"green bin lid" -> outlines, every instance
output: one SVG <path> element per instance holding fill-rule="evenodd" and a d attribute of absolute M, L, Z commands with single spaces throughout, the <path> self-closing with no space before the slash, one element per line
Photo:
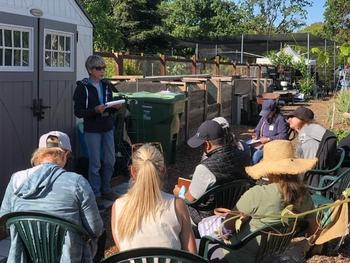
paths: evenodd
<path fill-rule="evenodd" d="M 130 99 L 139 99 L 144 101 L 162 103 L 173 103 L 186 100 L 186 97 L 184 93 L 176 93 L 165 91 L 153 93 L 151 92 L 141 91 L 143 92 L 128 93 L 124 93 L 125 96 Z"/>

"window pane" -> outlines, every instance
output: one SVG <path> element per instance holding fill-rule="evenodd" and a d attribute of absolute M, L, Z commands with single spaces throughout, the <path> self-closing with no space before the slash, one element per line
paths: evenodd
<path fill-rule="evenodd" d="M 45 38 L 45 49 L 51 49 L 51 35 L 49 34 L 47 34 Z"/>
<path fill-rule="evenodd" d="M 3 48 L 0 48 L 0 66 L 4 65 L 3 64 Z"/>
<path fill-rule="evenodd" d="M 70 53 L 65 53 L 65 58 L 64 67 L 70 67 Z"/>
<path fill-rule="evenodd" d="M 14 66 L 21 66 L 21 50 L 14 50 Z"/>
<path fill-rule="evenodd" d="M 0 46 L 3 46 L 2 37 L 2 31 L 4 30 L 0 29 Z"/>
<path fill-rule="evenodd" d="M 22 47 L 25 48 L 29 48 L 29 32 L 22 32 Z"/>
<path fill-rule="evenodd" d="M 65 50 L 68 51 L 70 51 L 71 37 L 66 37 L 66 46 Z"/>
<path fill-rule="evenodd" d="M 11 30 L 4 30 L 5 46 L 12 47 L 12 37 Z"/>
<path fill-rule="evenodd" d="M 59 41 L 58 50 L 64 50 L 64 38 L 66 37 L 62 36 L 59 36 Z"/>
<path fill-rule="evenodd" d="M 51 35 L 51 40 L 52 44 L 51 48 L 54 50 L 57 50 L 58 48 L 58 36 L 56 35 Z"/>
<path fill-rule="evenodd" d="M 5 49 L 5 66 L 12 66 L 12 50 L 10 49 Z"/>
<path fill-rule="evenodd" d="M 58 54 L 58 66 L 60 67 L 64 67 L 64 53 L 60 52 Z"/>
<path fill-rule="evenodd" d="M 57 67 L 58 57 L 58 52 L 53 52 L 52 65 L 50 66 Z"/>
<path fill-rule="evenodd" d="M 51 66 L 51 52 L 46 51 L 45 54 L 45 65 L 49 67 Z"/>
<path fill-rule="evenodd" d="M 20 37 L 21 33 L 20 31 L 14 31 L 14 47 L 21 47 L 20 41 Z"/>
<path fill-rule="evenodd" d="M 27 50 L 23 50 L 22 53 L 22 66 L 29 66 L 29 51 Z"/>

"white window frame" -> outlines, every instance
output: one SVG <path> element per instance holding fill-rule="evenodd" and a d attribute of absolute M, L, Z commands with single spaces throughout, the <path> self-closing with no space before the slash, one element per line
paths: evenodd
<path fill-rule="evenodd" d="M 11 30 L 13 36 L 13 31 L 29 32 L 28 44 L 29 54 L 28 62 L 28 66 L 10 66 L 0 65 L 0 71 L 10 71 L 8 72 L 16 71 L 31 72 L 33 71 L 33 67 L 34 47 L 34 39 L 33 35 L 34 29 L 33 27 L 20 26 L 18 25 L 6 24 L 0 23 L 0 28 L 2 29 L 2 33 L 3 45 L 1 48 L 6 49 L 4 42 L 4 30 Z M 15 47 L 17 48 L 12 47 L 12 50 L 16 49 L 22 50 L 24 49 Z M 5 51 L 3 54 L 3 63 L 5 60 Z M 27 50 L 27 47 L 26 49 L 23 50 Z M 13 60 L 13 55 L 12 58 Z"/>
<path fill-rule="evenodd" d="M 74 58 L 75 54 L 74 45 L 75 41 L 74 37 L 74 33 L 70 32 L 63 31 L 59 31 L 45 28 L 44 30 L 43 45 L 43 53 L 42 57 L 43 69 L 45 71 L 74 72 Z M 70 53 L 71 57 L 70 58 L 70 67 L 61 67 L 47 66 L 45 62 L 45 52 L 48 51 L 53 51 L 51 50 L 46 50 L 45 43 L 45 39 L 48 34 L 52 34 L 60 36 L 69 37 L 70 37 L 71 40 L 70 47 L 71 48 Z"/>

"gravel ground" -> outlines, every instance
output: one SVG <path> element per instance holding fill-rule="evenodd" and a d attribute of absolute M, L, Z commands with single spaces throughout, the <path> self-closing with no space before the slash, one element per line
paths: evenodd
<path fill-rule="evenodd" d="M 184 144 L 179 147 L 176 156 L 176 163 L 172 164 L 167 167 L 168 175 L 168 179 L 165 185 L 165 191 L 171 192 L 179 176 L 186 177 L 193 173 L 195 167 L 200 160 L 201 152 L 200 154 L 200 149 L 193 149 Z M 329 98 L 325 100 L 313 100 L 306 103 L 296 103 L 292 105 L 283 106 L 282 110 L 283 114 L 286 114 L 299 106 L 303 105 L 308 107 L 314 111 L 316 121 L 329 129 L 328 117 L 329 115 L 329 110 L 332 104 L 332 99 Z M 330 263 L 335 262 L 339 263 L 350 262 L 350 243 L 348 240 L 342 247 L 339 252 L 326 252 L 325 255 L 315 255 L 304 262 L 313 263 L 318 263 L 325 262 Z M 106 256 L 110 255 L 118 251 L 115 248 L 111 235 L 110 226 L 110 210 L 108 210 L 103 215 L 107 230 Z M 250 139 L 252 126 L 232 126 L 234 132 L 239 139 Z M 292 261 L 295 262 L 302 262 L 304 261 Z M 291 261 L 282 261 L 286 263 Z"/>

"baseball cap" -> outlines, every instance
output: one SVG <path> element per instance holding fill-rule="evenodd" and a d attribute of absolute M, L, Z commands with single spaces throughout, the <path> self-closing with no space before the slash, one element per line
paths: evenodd
<path fill-rule="evenodd" d="M 216 121 L 210 120 L 206 120 L 208 121 L 203 122 L 198 129 L 195 135 L 190 138 L 187 142 L 188 145 L 193 148 L 196 148 L 202 145 L 205 141 L 209 140 L 213 140 L 221 138 L 223 138 L 225 134 L 223 128 Z"/>
<path fill-rule="evenodd" d="M 39 140 L 39 148 L 47 148 L 58 147 L 63 149 L 66 150 L 72 151 L 71 147 L 70 140 L 67 134 L 64 133 L 59 131 L 51 131 L 47 133 L 42 135 Z M 57 139 L 52 141 L 51 142 L 50 138 L 53 137 Z"/>
<path fill-rule="evenodd" d="M 223 128 L 225 128 L 223 129 L 229 128 L 229 124 L 227 120 L 223 117 L 216 117 L 213 119 L 212 120 L 216 122 Z"/>
<path fill-rule="evenodd" d="M 275 110 L 275 109 L 277 105 L 275 100 L 264 100 L 262 105 L 262 109 L 260 113 L 258 114 L 263 117 L 267 117 L 271 111 Z"/>
<path fill-rule="evenodd" d="M 295 117 L 303 121 L 312 121 L 314 119 L 314 115 L 313 111 L 305 107 L 301 106 L 289 114 L 288 113 L 287 118 Z"/>

